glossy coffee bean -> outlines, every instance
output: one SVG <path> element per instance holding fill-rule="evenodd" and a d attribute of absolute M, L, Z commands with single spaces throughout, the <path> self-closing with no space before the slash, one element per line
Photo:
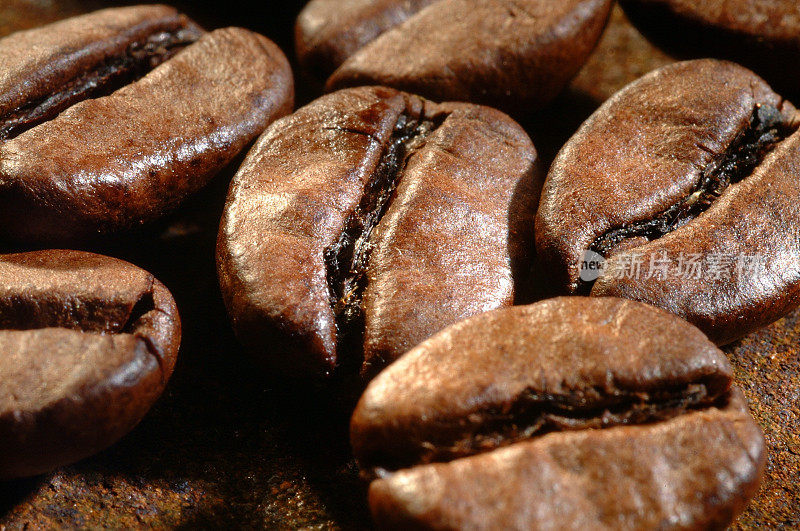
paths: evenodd
<path fill-rule="evenodd" d="M 701 2 L 694 0 L 621 0 L 621 4 L 632 21 L 658 44 L 677 54 L 687 57 L 716 57 L 728 59 L 744 64 L 784 90 L 800 95 L 800 80 L 795 72 L 800 62 L 800 4 L 795 0 L 705 0 Z"/>
<path fill-rule="evenodd" d="M 664 311 L 637 302 L 611 298 L 566 297 L 486 313 L 451 326 L 411 350 L 374 379 L 367 388 L 352 417 L 350 442 L 365 475 L 376 478 L 369 487 L 369 504 L 379 528 L 476 529 L 686 529 L 723 528 L 741 511 L 758 486 L 765 459 L 764 437 L 746 409 L 740 389 L 731 386 L 731 369 L 723 353 L 694 327 Z"/>
<path fill-rule="evenodd" d="M 495 0 L 344 0 L 312 0 L 300 14 L 296 29 L 296 48 L 300 62 L 307 69 L 329 78 L 327 84 L 329 90 L 358 85 L 387 85 L 438 100 L 458 100 L 486 104 L 512 112 L 521 112 L 544 106 L 556 95 L 580 68 L 596 44 L 607 21 L 612 3 L 608 0 L 531 0 L 517 1 Z"/>
<path fill-rule="evenodd" d="M 648 75 L 620 91 L 587 120 L 559 154 L 548 175 L 536 221 L 537 252 L 558 291 L 627 297 L 662 307 L 692 322 L 718 343 L 726 343 L 783 316 L 800 303 L 800 181 L 800 117 L 795 109 L 754 74 L 734 64 L 715 60 L 700 60 L 671 65 Z M 606 258 L 605 271 L 596 281 L 581 272 L 585 249 Z"/>
<path fill-rule="evenodd" d="M 127 228 L 157 218 L 204 184 L 274 120 L 292 110 L 293 84 L 290 68 L 281 51 L 266 38 L 242 29 L 230 28 L 205 33 L 184 16 L 163 5 L 103 10 L 0 39 L 0 220 L 2 234 L 25 241 L 77 239 Z"/>
<path fill-rule="evenodd" d="M 485 107 L 459 103 L 438 104 L 388 88 L 364 87 L 340 91 L 322 98 L 272 125 L 253 148 L 231 184 L 218 239 L 218 272 L 225 301 L 239 339 L 272 369 L 297 375 L 318 375 L 333 372 L 337 365 L 355 366 L 363 360 L 362 373 L 369 376 L 422 340 L 451 323 L 483 311 L 512 304 L 518 291 L 520 276 L 527 268 L 533 216 L 540 186 L 536 177 L 537 154 L 525 132 L 506 115 Z"/>
<path fill-rule="evenodd" d="M 125 262 L 94 254 L 72 251 L 40 251 L 0 256 L 0 386 L 0 478 L 27 476 L 42 473 L 94 454 L 113 443 L 133 428 L 143 417 L 162 392 L 173 370 L 180 341 L 180 322 L 173 298 L 164 286 L 150 274 Z"/>

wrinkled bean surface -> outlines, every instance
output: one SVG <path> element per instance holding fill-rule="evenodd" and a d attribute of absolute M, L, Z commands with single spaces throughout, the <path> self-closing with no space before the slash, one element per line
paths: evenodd
<path fill-rule="evenodd" d="M 800 220 L 800 136 L 798 111 L 753 73 L 732 63 L 714 60 L 700 60 L 674 64 L 648 75 L 620 91 L 584 123 L 559 154 L 548 175 L 536 221 L 536 250 L 558 291 L 627 297 L 665 308 L 695 324 L 719 343 L 725 343 L 778 319 L 800 303 L 800 241 L 795 237 Z M 581 277 L 582 260 L 587 249 L 605 258 L 606 272 L 595 281 Z"/>
<path fill-rule="evenodd" d="M 167 289 L 150 274 L 125 262 L 91 253 L 53 250 L 0 256 L 0 386 L 0 478 L 8 478 L 38 474 L 91 455 L 105 448 L 124 435 L 138 423 L 161 393 L 173 370 L 180 341 L 180 323 L 175 303 Z"/>
<path fill-rule="evenodd" d="M 0 234 L 24 241 L 58 241 L 75 240 L 132 227 L 160 216 L 203 185 L 275 119 L 291 111 L 294 85 L 288 63 L 279 49 L 268 39 L 243 29 L 228 28 L 206 33 L 173 9 L 165 6 L 140 6 L 104 10 L 0 38 L 0 211 Z"/>
<path fill-rule="evenodd" d="M 536 196 L 536 152 L 524 131 L 506 115 L 488 108 L 458 103 L 437 104 L 387 88 L 354 88 L 327 95 L 270 127 L 248 156 L 231 185 L 218 240 L 218 270 L 224 298 L 239 338 L 270 366 L 284 372 L 307 375 L 329 373 L 338 365 L 359 365 L 367 377 L 422 340 L 459 319 L 514 302 L 518 280 L 530 257 L 525 241 L 529 241 Z"/>
<path fill-rule="evenodd" d="M 542 107 L 556 95 L 584 63 L 597 42 L 607 21 L 612 3 L 608 0 L 428 0 L 312 0 L 299 15 L 296 30 L 297 57 L 306 68 L 328 77 L 327 86 L 329 90 L 358 85 L 387 85 L 438 100 L 460 100 L 491 105 L 514 113 Z"/>
<path fill-rule="evenodd" d="M 765 458 L 763 435 L 749 414 L 739 389 L 731 385 L 731 369 L 723 353 L 696 328 L 662 310 L 624 299 L 567 297 L 485 313 L 449 327 L 411 350 L 370 382 L 352 417 L 350 441 L 363 472 L 372 479 L 368 500 L 376 522 L 381 528 L 480 529 L 600 528 L 697 529 L 725 526 L 742 510 L 757 488 Z"/>

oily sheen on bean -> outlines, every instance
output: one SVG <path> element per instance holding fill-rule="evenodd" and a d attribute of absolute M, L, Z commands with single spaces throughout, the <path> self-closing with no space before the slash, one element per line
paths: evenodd
<path fill-rule="evenodd" d="M 311 0 L 300 14 L 296 27 L 296 54 L 304 67 L 328 78 L 326 87 L 330 90 L 359 85 L 386 85 L 437 100 L 457 100 L 485 104 L 518 113 L 546 105 L 579 70 L 598 41 L 608 19 L 612 2 L 607 0 L 416 0 Z"/>
<path fill-rule="evenodd" d="M 180 322 L 174 300 L 165 287 L 150 274 L 126 262 L 85 252 L 52 250 L 0 256 L 0 382 L 0 479 L 39 474 L 94 454 L 110 445 L 127 433 L 141 420 L 162 392 L 174 368 L 180 341 Z"/>
<path fill-rule="evenodd" d="M 217 254 L 219 278 L 225 301 L 239 339 L 274 371 L 305 377 L 333 373 L 337 366 L 361 367 L 367 378 L 419 342 L 451 323 L 483 311 L 512 304 L 520 291 L 519 281 L 529 262 L 532 222 L 538 196 L 537 155 L 531 142 L 520 126 L 499 111 L 464 103 L 436 103 L 388 88 L 365 87 L 344 90 L 325 96 L 272 125 L 255 145 L 231 185 L 219 233 Z"/>
<path fill-rule="evenodd" d="M 351 444 L 365 476 L 374 479 L 369 488 L 369 506 L 380 529 L 695 529 L 724 528 L 741 511 L 757 489 L 766 459 L 763 435 L 746 408 L 741 391 L 732 384 L 731 368 L 723 353 L 696 328 L 664 311 L 634 301 L 612 298 L 567 297 L 488 312 L 453 325 L 418 345 L 381 373 L 366 387 L 351 420 Z"/>
<path fill-rule="evenodd" d="M 547 177 L 536 222 L 536 243 L 539 256 L 557 291 L 627 297 L 662 307 L 692 322 L 718 343 L 726 343 L 784 316 L 800 303 L 800 240 L 796 237 L 800 221 L 800 116 L 795 108 L 749 70 L 726 61 L 697 60 L 667 66 L 646 76 L 620 91 L 590 117 L 560 152 Z M 586 250 L 605 258 L 606 273 L 595 280 L 581 277 L 582 259 Z"/>
<path fill-rule="evenodd" d="M 291 70 L 281 51 L 268 39 L 244 29 L 228 28 L 206 33 L 184 16 L 167 6 L 139 6 L 104 10 L 0 38 L 0 213 L 0 235 L 27 242 L 76 240 L 133 227 L 159 217 L 202 186 L 275 119 L 291 111 L 294 98 Z"/>

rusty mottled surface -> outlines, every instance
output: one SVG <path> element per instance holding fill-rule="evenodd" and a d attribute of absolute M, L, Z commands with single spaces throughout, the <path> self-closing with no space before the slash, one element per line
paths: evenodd
<path fill-rule="evenodd" d="M 800 528 L 800 347 L 800 312 L 796 311 L 787 317 L 725 349 L 734 364 L 736 379 L 743 388 L 754 416 L 765 432 L 769 454 L 765 477 L 758 496 L 737 522 L 736 528 L 748 529 L 762 526 Z"/>
<path fill-rule="evenodd" d="M 186 329 L 178 367 L 166 393 L 148 417 L 130 435 L 102 454 L 42 477 L 0 484 L 0 529 L 39 528 L 303 527 L 356 529 L 369 527 L 364 485 L 360 482 L 347 445 L 348 404 L 330 400 L 329 389 L 308 390 L 297 384 L 268 384 L 235 345 L 218 292 L 213 263 L 214 237 L 231 168 L 172 217 L 145 233 L 134 234 L 96 245 L 93 250 L 127 259 L 152 271 L 175 293 Z M 756 499 L 733 527 L 800 527 L 800 310 L 781 321 L 726 348 L 756 418 L 765 431 L 770 452 L 765 481 Z M 545 159 L 550 160 L 568 137 L 601 102 L 630 81 L 673 60 L 647 43 L 617 9 L 599 48 L 569 88 L 549 109 L 523 121 Z M 176 4 L 209 28 L 230 25 L 246 26 L 266 34 L 291 55 L 293 21 L 302 1 L 266 2 L 228 1 L 223 7 L 206 0 L 184 0 Z M 0 35 L 115 2 L 64 0 L 0 0 Z M 315 96 L 311 88 L 301 83 L 297 101 L 304 104 Z M 0 242 L 0 252 L 13 250 Z"/>

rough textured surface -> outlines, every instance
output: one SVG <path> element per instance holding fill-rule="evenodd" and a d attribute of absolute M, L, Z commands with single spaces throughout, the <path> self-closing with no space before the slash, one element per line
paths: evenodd
<path fill-rule="evenodd" d="M 737 392 L 729 406 L 693 412 L 656 424 L 559 433 L 451 462 L 423 465 L 403 470 L 372 483 L 369 492 L 370 506 L 381 529 L 604 529 L 717 529 L 728 524 L 753 494 L 763 455 L 762 437 Z"/>
<path fill-rule="evenodd" d="M 107 68 L 112 71 L 87 85 L 101 84 L 105 77 L 113 78 L 113 72 L 125 69 L 120 59 L 131 59 L 137 43 L 143 43 L 155 35 L 184 33 L 181 43 L 185 46 L 197 41 L 203 33 L 195 24 L 172 8 L 159 5 L 102 10 L 83 16 L 77 16 L 41 27 L 19 32 L 0 40 L 0 58 L 5 66 L 0 76 L 0 115 L 5 120 L 18 110 L 30 105 L 39 105 L 54 95 L 75 90 L 83 75 Z M 150 70 L 161 61 L 145 61 L 144 71 Z M 65 110 L 68 104 L 55 108 L 52 114 Z M 4 140 L 10 136 L 13 131 L 5 131 Z M 139 48 L 140 56 L 148 55 Z M 87 99 L 90 94 L 85 93 L 85 97 L 76 100 Z M 128 80 L 123 75 L 120 83 Z"/>
<path fill-rule="evenodd" d="M 57 116 L 0 143 L 0 225 L 4 234 L 20 239 L 54 242 L 117 231 L 158 218 L 205 184 L 274 120 L 292 110 L 293 86 L 289 64 L 279 49 L 268 38 L 240 28 L 226 28 L 208 33 L 140 78 L 107 96 L 78 101 Z M 0 79 L 0 115 L 32 102 L 53 91 L 59 92 L 78 75 L 102 66 L 107 56 L 122 53 L 145 35 L 166 31 L 175 31 L 189 24 L 170 9 L 154 7 L 108 10 L 0 39 L 0 53 L 5 69 Z M 36 50 L 29 56 L 19 50 Z"/>
<path fill-rule="evenodd" d="M 104 449 L 130 431 L 144 416 L 163 391 L 174 368 L 180 342 L 180 322 L 173 298 L 163 285 L 150 274 L 130 264 L 104 256 L 74 251 L 53 250 L 0 255 L 0 377 L 0 478 L 25 477 L 50 471 Z"/>
<path fill-rule="evenodd" d="M 751 71 L 724 60 L 694 60 L 664 67 L 632 84 L 604 103 L 566 144 L 551 167 L 544 188 L 536 223 L 536 243 L 539 260 L 560 292 L 626 297 L 662 307 L 692 322 L 721 345 L 782 317 L 800 303 L 800 257 L 795 226 L 800 217 L 797 201 L 800 189 L 794 176 L 800 171 L 800 116 L 791 104 L 784 101 Z M 579 271 L 582 255 L 588 248 L 606 257 L 606 273 L 592 285 L 580 282 Z M 680 257 L 699 257 L 703 271 L 694 275 L 678 270 Z M 757 256 L 764 258 L 763 268 L 739 268 L 740 259 Z M 776 124 L 765 126 L 768 148 L 758 149 L 759 123 Z M 623 271 L 636 260 L 641 264 L 641 275 Z M 710 261 L 718 260 L 717 274 L 712 271 Z M 655 271 L 659 258 L 666 269 Z"/>
<path fill-rule="evenodd" d="M 511 304 L 520 298 L 520 278 L 530 270 L 530 240 L 539 182 L 537 155 L 531 141 L 518 125 L 500 111 L 467 103 L 435 103 L 386 87 L 357 87 L 328 94 L 269 127 L 233 179 L 220 229 L 217 257 L 221 287 L 237 336 L 272 371 L 309 377 L 329 375 L 342 365 L 347 372 L 364 360 L 362 372 L 368 378 L 416 344 L 446 326 L 477 313 Z"/>
<path fill-rule="evenodd" d="M 298 59 L 302 66 L 314 75 L 327 77 L 359 49 L 385 32 L 409 19 L 422 9 L 439 0 L 412 0 L 408 1 L 386 0 L 315 0 L 308 3 L 298 17 L 295 27 L 295 48 Z"/>
<path fill-rule="evenodd" d="M 608 0 L 565 0 L 555 3 L 544 0 L 449 0 L 408 2 L 400 0 L 378 2 L 313 0 L 302 13 L 297 24 L 297 50 L 300 61 L 326 69 L 338 67 L 328 80 L 328 90 L 350 86 L 380 84 L 419 94 L 432 99 L 467 101 L 495 106 L 515 114 L 541 108 L 554 98 L 579 69 L 593 49 L 607 22 L 611 4 Z M 336 61 L 346 57 L 341 65 Z"/>
<path fill-rule="evenodd" d="M 184 325 L 184 343 L 176 371 L 163 399 L 131 434 L 102 454 L 44 477 L 0 484 L 0 524 L 12 529 L 43 527 L 300 527 L 361 529 L 370 526 L 365 491 L 351 458 L 347 438 L 348 413 L 337 413 L 325 394 L 311 393 L 298 401 L 296 390 L 264 385 L 262 377 L 236 347 L 217 288 L 213 258 L 214 244 L 230 172 L 226 173 L 158 228 L 131 241 L 110 244 L 100 251 L 132 260 L 157 275 L 177 297 Z M 768 464 L 759 494 L 733 527 L 752 530 L 760 526 L 800 526 L 800 367 L 800 311 L 727 347 L 737 380 L 767 438 Z M 588 63 L 554 105 L 525 124 L 539 151 L 548 161 L 575 130 L 603 100 L 637 77 L 673 60 L 649 44 L 615 8 L 609 28 Z M 232 25 L 247 26 L 275 40 L 286 51 L 293 47 L 292 27 L 303 2 L 287 1 L 277 13 L 264 2 L 241 2 L 221 11 L 217 2 L 192 0 L 175 3 L 207 29 Z M 0 32 L 5 33 L 90 9 L 88 1 L 8 0 L 0 2 Z M 297 85 L 300 104 L 317 97 L 304 85 Z M 121 250 L 125 243 L 140 251 Z"/>
<path fill-rule="evenodd" d="M 637 423 L 680 415 L 684 407 L 711 404 L 731 386 L 731 368 L 720 352 L 700 331 L 665 311 L 619 298 L 559 297 L 529 305 L 492 311 L 461 321 L 421 343 L 379 375 L 361 396 L 351 422 L 351 445 L 361 467 L 394 469 L 422 462 L 447 460 L 553 431 L 605 427 L 624 422 Z"/>
<path fill-rule="evenodd" d="M 702 529 L 728 525 L 758 489 L 765 458 L 763 436 L 748 412 L 737 387 L 731 387 L 730 367 L 723 353 L 696 328 L 663 310 L 617 298 L 559 297 L 529 305 L 494 310 L 460 322 L 423 341 L 375 378 L 360 398 L 351 422 L 351 440 L 356 458 L 365 472 L 376 466 L 377 476 L 369 488 L 370 507 L 380 528 L 477 529 L 623 528 L 628 529 Z"/>
<path fill-rule="evenodd" d="M 694 412 L 655 425 L 617 427 L 604 430 L 582 431 L 555 434 L 447 463 L 430 464 L 406 469 L 372 483 L 369 492 L 370 506 L 382 529 L 608 529 L 717 529 L 729 523 L 753 493 L 762 455 L 761 436 L 740 398 L 727 407 Z"/>

